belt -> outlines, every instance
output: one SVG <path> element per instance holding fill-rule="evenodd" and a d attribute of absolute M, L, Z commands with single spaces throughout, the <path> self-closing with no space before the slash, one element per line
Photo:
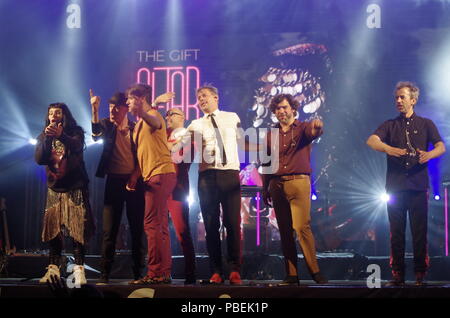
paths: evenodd
<path fill-rule="evenodd" d="M 276 177 L 280 179 L 280 181 L 288 181 L 298 179 L 309 179 L 310 175 L 308 174 L 296 174 L 292 175 L 286 175 L 278 176 Z"/>

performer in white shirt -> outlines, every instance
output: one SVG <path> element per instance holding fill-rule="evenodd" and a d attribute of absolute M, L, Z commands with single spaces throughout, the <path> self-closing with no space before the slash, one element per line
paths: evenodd
<path fill-rule="evenodd" d="M 213 284 L 220 284 L 224 282 L 220 234 L 220 207 L 222 207 L 223 223 L 226 229 L 228 260 L 230 267 L 229 284 L 238 285 L 242 284 L 240 276 L 241 257 L 240 226 L 241 219 L 240 212 L 241 197 L 240 188 L 238 146 L 240 120 L 237 113 L 221 111 L 218 106 L 219 98 L 217 87 L 209 86 L 202 86 L 197 91 L 198 104 L 205 115 L 201 118 L 193 121 L 187 128 L 193 136 L 195 142 L 201 143 L 201 158 L 199 166 L 198 191 L 201 209 L 205 227 L 207 248 L 210 259 L 210 265 L 213 274 L 209 282 Z"/>

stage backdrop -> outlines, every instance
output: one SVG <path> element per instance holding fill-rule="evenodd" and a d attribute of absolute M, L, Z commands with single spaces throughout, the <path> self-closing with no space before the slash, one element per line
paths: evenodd
<path fill-rule="evenodd" d="M 385 156 L 368 149 L 365 140 L 383 121 L 397 116 L 392 93 L 396 82 L 402 80 L 415 81 L 421 90 L 416 113 L 434 120 L 446 142 L 450 136 L 450 1 L 391 0 L 387 1 L 311 0 L 107 0 L 86 1 L 78 0 L 1 0 L 0 5 L 0 108 L 0 196 L 5 198 L 12 239 L 18 249 L 37 250 L 45 248 L 39 240 L 46 187 L 43 168 L 34 163 L 34 147 L 28 142 L 42 131 L 48 103 L 66 102 L 86 132 L 85 160 L 89 171 L 91 200 L 100 230 L 104 180 L 94 177 L 102 146 L 91 141 L 89 88 L 102 98 L 101 116 L 108 115 L 107 99 L 116 91 L 123 91 L 134 82 L 151 83 L 155 95 L 174 90 L 177 96 L 166 108 L 178 107 L 185 111 L 188 121 L 202 116 L 195 99 L 196 88 L 208 82 L 219 89 L 221 109 L 238 113 L 244 128 L 267 128 L 276 122 L 267 107 L 272 96 L 280 92 L 293 94 L 301 104 L 299 119 L 322 118 L 325 124 L 325 133 L 313 147 L 313 190 L 318 199 L 313 204 L 312 214 L 319 250 L 349 249 L 368 254 L 388 254 L 388 234 L 385 204 L 378 198 L 384 192 Z M 430 218 L 430 251 L 438 256 L 445 253 L 444 203 L 431 198 Z M 448 155 L 431 163 L 431 195 L 438 194 L 443 198 L 442 180 L 449 179 Z M 197 224 L 199 214 L 196 191 L 196 164 L 191 169 L 192 207 L 191 223 Z M 99 233 L 90 245 L 90 252 L 98 253 L 100 240 Z"/>

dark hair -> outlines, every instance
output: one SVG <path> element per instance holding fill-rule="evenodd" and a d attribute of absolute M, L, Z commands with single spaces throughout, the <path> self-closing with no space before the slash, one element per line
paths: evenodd
<path fill-rule="evenodd" d="M 269 109 L 274 114 L 278 104 L 282 102 L 283 100 L 287 100 L 287 101 L 296 114 L 297 111 L 299 106 L 299 102 L 290 94 L 279 94 L 275 96 L 274 96 L 271 101 L 269 105 Z"/>
<path fill-rule="evenodd" d="M 140 97 L 145 97 L 145 99 L 150 106 L 152 102 L 152 88 L 150 85 L 142 84 L 135 84 L 131 86 L 130 86 L 126 92 L 126 96 L 132 95 Z"/>
<path fill-rule="evenodd" d="M 121 92 L 117 92 L 109 99 L 109 103 L 117 106 L 121 106 L 128 107 L 126 103 L 127 99 L 125 94 Z"/>
<path fill-rule="evenodd" d="M 63 116 L 62 122 L 63 130 L 68 135 L 72 136 L 78 133 L 81 135 L 82 141 L 84 145 L 84 130 L 77 123 L 70 111 L 68 107 L 65 103 L 57 102 L 58 103 L 53 103 L 48 106 L 48 108 L 45 121 L 45 127 L 47 127 L 50 123 L 48 116 L 49 114 L 49 110 L 52 108 L 58 108 L 62 110 Z"/>

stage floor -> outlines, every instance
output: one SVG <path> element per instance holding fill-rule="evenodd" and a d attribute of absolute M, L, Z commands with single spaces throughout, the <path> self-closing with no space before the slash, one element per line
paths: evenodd
<path fill-rule="evenodd" d="M 311 298 L 443 298 L 450 298 L 450 281 L 428 281 L 426 286 L 418 287 L 414 286 L 414 281 L 408 281 L 404 287 L 385 287 L 386 281 L 381 281 L 381 288 L 368 288 L 365 281 L 342 281 L 332 280 L 328 284 L 318 285 L 310 280 L 301 281 L 301 285 L 293 287 L 283 287 L 275 286 L 280 280 L 266 281 L 254 281 L 244 280 L 242 286 L 231 286 L 226 283 L 222 285 L 204 285 L 199 283 L 189 286 L 184 286 L 182 279 L 174 279 L 171 285 L 128 285 L 128 279 L 112 279 L 108 285 L 98 285 L 96 279 L 88 279 L 88 286 L 84 286 L 84 296 L 111 298 L 158 298 L 193 299 L 200 298 L 207 299 L 222 298 L 254 299 Z M 45 284 L 39 284 L 38 279 L 27 280 L 16 278 L 2 278 L 0 282 L 0 298 L 52 298 L 59 297 Z M 76 292 L 79 297 L 82 290 L 68 289 L 69 293 Z"/>

